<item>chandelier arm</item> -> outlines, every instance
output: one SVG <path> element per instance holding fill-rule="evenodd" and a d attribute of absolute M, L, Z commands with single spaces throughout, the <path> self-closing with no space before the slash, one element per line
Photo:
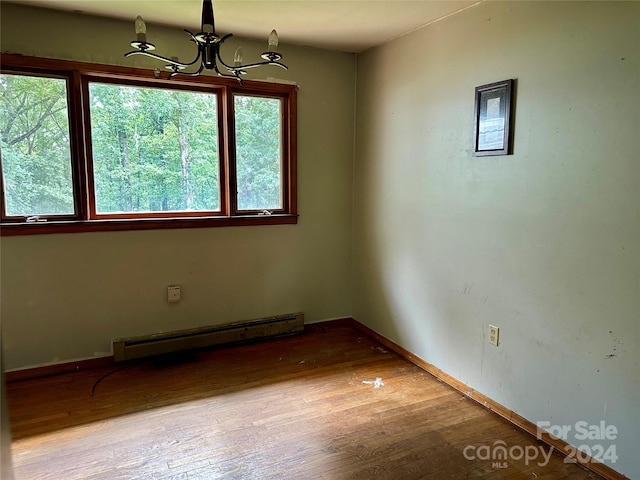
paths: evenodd
<path fill-rule="evenodd" d="M 140 54 L 159 60 L 163 61 L 169 64 L 185 68 L 196 64 L 200 60 L 202 55 L 201 50 L 202 45 L 197 39 L 195 35 L 189 30 L 185 29 L 184 31 L 190 36 L 192 41 L 196 44 L 197 48 L 197 54 L 193 61 L 187 63 L 178 61 L 167 57 L 156 54 L 143 50 L 136 50 L 129 52 L 125 53 L 124 57 Z"/>
<path fill-rule="evenodd" d="M 159 60 L 166 62 L 166 63 L 185 68 L 194 65 L 200 58 L 200 52 L 194 61 L 189 63 L 185 63 L 181 62 L 159 55 L 142 50 L 135 50 L 130 52 L 125 53 L 124 56 L 127 57 L 134 55 L 143 55 Z"/>
<path fill-rule="evenodd" d="M 192 41 L 196 44 L 197 48 L 197 54 L 193 61 L 189 63 L 185 64 L 180 63 L 178 66 L 188 66 L 193 65 L 200 61 L 203 56 L 202 51 L 207 45 L 197 39 L 196 35 L 190 31 L 186 29 L 183 30 L 190 36 Z M 170 63 L 175 63 L 174 61 Z"/>
<path fill-rule="evenodd" d="M 240 72 L 245 69 L 253 68 L 261 66 L 271 65 L 278 66 L 288 71 L 288 67 L 282 63 L 274 60 L 269 60 L 248 64 L 233 66 L 227 64 L 222 58 L 220 54 L 220 47 L 217 48 L 216 54 L 217 60 L 226 68 L 230 71 L 235 72 Z M 229 33 L 220 39 L 219 46 L 227 38 L 231 36 Z"/>
<path fill-rule="evenodd" d="M 171 79 L 175 76 L 178 75 L 192 76 L 194 77 L 200 75 L 204 68 L 205 67 L 201 64 L 197 71 L 192 72 L 174 71 L 170 73 L 168 78 Z"/>
<path fill-rule="evenodd" d="M 217 60 L 228 70 L 232 72 L 238 72 L 238 74 L 247 73 L 242 70 L 256 67 L 269 65 L 273 65 L 278 66 L 286 70 L 289 68 L 285 65 L 276 61 L 266 61 L 253 63 L 249 64 L 237 65 L 232 66 L 227 64 L 221 57 L 219 48 L 216 53 Z"/>
<path fill-rule="evenodd" d="M 275 61 L 266 61 L 262 62 L 259 62 L 250 64 L 242 65 L 233 68 L 238 69 L 247 69 L 254 68 L 256 67 L 269 65 L 278 66 L 286 70 L 288 70 L 287 66 L 279 62 Z"/>
<path fill-rule="evenodd" d="M 233 78 L 239 81 L 242 86 L 243 82 L 243 81 L 240 75 L 241 72 L 237 70 L 231 69 L 225 66 L 231 73 L 222 73 L 218 67 L 217 62 L 214 61 L 214 70 L 218 76 L 229 78 Z"/>
<path fill-rule="evenodd" d="M 243 66 L 232 66 L 227 64 L 222 58 L 220 53 L 221 47 L 225 40 L 233 36 L 231 33 L 229 33 L 220 38 L 218 42 L 218 48 L 216 49 L 215 56 L 222 66 L 224 66 L 228 71 L 233 73 L 231 75 L 227 74 L 220 73 L 218 69 L 216 68 L 217 73 L 222 76 L 232 77 L 236 78 L 240 80 L 240 74 L 245 73 L 241 71 Z"/>
<path fill-rule="evenodd" d="M 220 44 L 222 44 L 224 41 L 233 36 L 234 35 L 230 33 L 221 37 L 218 42 Z"/>
<path fill-rule="evenodd" d="M 225 63 L 220 54 L 220 49 L 219 47 L 216 51 L 216 55 L 215 55 L 217 59 L 220 63 L 222 65 L 228 70 L 231 72 L 235 72 L 242 69 L 240 68 L 242 67 L 231 66 Z"/>

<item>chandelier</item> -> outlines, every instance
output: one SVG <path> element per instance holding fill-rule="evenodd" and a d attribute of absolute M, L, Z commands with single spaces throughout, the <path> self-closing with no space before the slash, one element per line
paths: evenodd
<path fill-rule="evenodd" d="M 125 57 L 136 55 L 144 55 L 165 62 L 165 68 L 170 71 L 169 78 L 179 75 L 197 76 L 205 70 L 213 70 L 218 76 L 235 78 L 242 84 L 241 75 L 246 74 L 248 69 L 268 65 L 274 65 L 285 69 L 289 68 L 279 61 L 283 56 L 275 51 L 278 44 L 278 38 L 276 30 L 272 30 L 268 39 L 268 49 L 261 56 L 264 61 L 246 64 L 242 64 L 242 50 L 239 46 L 234 54 L 233 65 L 226 64 L 221 56 L 220 51 L 222 44 L 233 35 L 229 34 L 220 37 L 216 34 L 214 20 L 212 0 L 203 0 L 202 13 L 201 31 L 195 34 L 189 30 L 185 30 L 197 47 L 197 54 L 193 61 L 187 63 L 179 61 L 177 57 L 165 57 L 151 52 L 156 49 L 154 44 L 147 42 L 146 35 L 146 25 L 143 19 L 138 15 L 135 21 L 135 30 L 137 39 L 131 42 L 131 46 L 138 49 L 125 54 Z M 195 67 L 195 70 L 187 71 L 188 67 Z"/>

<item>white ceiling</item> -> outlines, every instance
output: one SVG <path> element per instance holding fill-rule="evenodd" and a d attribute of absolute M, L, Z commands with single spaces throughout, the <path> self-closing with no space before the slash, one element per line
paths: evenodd
<path fill-rule="evenodd" d="M 385 42 L 480 2 L 477 0 L 213 0 L 217 34 L 231 33 L 235 35 L 253 38 L 266 38 L 272 28 L 277 28 L 281 42 L 318 47 L 347 52 L 360 52 Z M 201 0 L 11 0 L 12 2 L 123 19 L 133 20 L 139 13 L 147 22 L 150 36 L 153 23 L 196 30 L 200 27 Z"/>

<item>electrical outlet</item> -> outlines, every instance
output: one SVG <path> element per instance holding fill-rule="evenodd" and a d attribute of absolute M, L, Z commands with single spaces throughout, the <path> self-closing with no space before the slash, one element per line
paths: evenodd
<path fill-rule="evenodd" d="M 489 333 L 488 342 L 493 345 L 498 346 L 499 344 L 499 327 L 493 326 L 494 325 L 489 325 Z"/>
<path fill-rule="evenodd" d="M 169 303 L 176 303 L 180 301 L 181 299 L 181 289 L 180 285 L 173 285 L 167 287 L 167 299 Z"/>

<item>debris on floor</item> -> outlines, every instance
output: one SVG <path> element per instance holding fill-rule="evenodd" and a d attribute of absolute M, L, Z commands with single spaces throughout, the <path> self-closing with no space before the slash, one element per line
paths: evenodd
<path fill-rule="evenodd" d="M 378 377 L 374 380 L 363 380 L 362 383 L 365 384 L 369 385 L 373 385 L 375 389 L 380 388 L 378 387 L 384 386 L 384 383 L 380 377 Z"/>

